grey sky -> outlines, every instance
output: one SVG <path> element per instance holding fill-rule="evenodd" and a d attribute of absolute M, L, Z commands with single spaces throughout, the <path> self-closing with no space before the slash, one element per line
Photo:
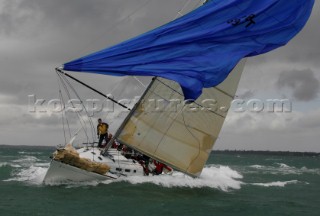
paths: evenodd
<path fill-rule="evenodd" d="M 286 88 L 286 87 L 293 91 L 293 97 L 298 100 L 305 101 L 310 101 L 317 98 L 320 87 L 319 81 L 312 70 L 311 69 L 307 69 L 305 70 L 299 70 L 285 71 L 281 72 L 277 83 L 279 89 Z"/>
<path fill-rule="evenodd" d="M 57 114 L 35 114 L 28 112 L 28 95 L 34 94 L 39 98 L 50 99 L 58 97 L 58 86 L 54 68 L 64 63 L 89 53 L 122 41 L 165 23 L 173 19 L 188 0 L 67 0 L 0 0 L 0 75 L 0 144 L 50 145 L 54 146 L 63 140 L 61 122 Z M 244 99 L 257 98 L 261 99 L 278 98 L 285 97 L 293 101 L 293 111 L 289 113 L 238 113 L 230 112 L 220 137 L 215 148 L 220 149 L 250 149 L 308 151 L 320 151 L 320 147 L 318 143 L 320 124 L 320 103 L 319 99 L 320 35 L 319 21 L 320 17 L 320 4 L 317 0 L 312 16 L 304 30 L 286 46 L 274 52 L 261 56 L 249 59 L 239 87 L 238 96 Z M 81 79 L 103 91 L 110 92 L 120 79 L 98 75 L 73 74 Z M 96 98 L 96 95 L 84 89 L 80 89 L 81 94 L 88 98 Z M 198 1 L 195 0 L 186 8 L 190 10 L 195 7 Z"/>

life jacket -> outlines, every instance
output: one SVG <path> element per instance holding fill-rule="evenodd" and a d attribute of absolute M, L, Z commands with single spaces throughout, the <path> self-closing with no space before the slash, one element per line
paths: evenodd
<path fill-rule="evenodd" d="M 154 173 L 158 175 L 162 174 L 163 169 L 164 165 L 164 164 L 161 163 L 154 160 L 155 168 Z"/>
<path fill-rule="evenodd" d="M 99 135 L 103 135 L 107 133 L 108 131 L 108 124 L 104 123 L 102 123 L 98 125 L 98 131 Z"/>
<path fill-rule="evenodd" d="M 163 173 L 163 172 L 168 173 L 172 171 L 172 169 L 166 165 L 162 163 L 155 160 L 153 161 L 155 162 L 153 162 L 155 166 L 154 170 L 153 171 L 154 174 L 159 175 Z"/>

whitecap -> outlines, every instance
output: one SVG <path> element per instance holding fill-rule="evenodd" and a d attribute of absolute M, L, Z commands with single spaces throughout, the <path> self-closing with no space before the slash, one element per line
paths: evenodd
<path fill-rule="evenodd" d="M 27 182 L 33 184 L 41 184 L 43 181 L 45 175 L 48 168 L 39 167 L 32 165 L 31 166 L 26 168 L 20 169 L 20 170 L 13 173 L 13 177 L 3 181 L 10 181 Z"/>
<path fill-rule="evenodd" d="M 10 164 L 9 165 L 14 168 L 18 168 L 23 167 L 21 165 L 12 163 Z"/>
<path fill-rule="evenodd" d="M 33 152 L 23 151 L 19 151 L 18 154 L 27 155 L 40 155 L 43 153 L 39 152 Z"/>
<path fill-rule="evenodd" d="M 6 162 L 1 162 L 0 164 L 0 168 L 3 167 L 7 166 L 9 164 Z"/>
<path fill-rule="evenodd" d="M 4 162 L 0 163 L 0 169 L 2 167 L 9 166 L 15 168 L 20 168 L 21 166 L 17 164 L 13 163 Z"/>
<path fill-rule="evenodd" d="M 282 163 L 275 163 L 277 164 L 281 167 L 279 168 L 292 168 L 286 164 Z"/>
<path fill-rule="evenodd" d="M 251 183 L 251 185 L 259 186 L 268 187 L 283 187 L 287 185 L 288 184 L 296 184 L 300 181 L 296 180 L 292 180 L 290 181 L 278 181 L 266 183 Z"/>
<path fill-rule="evenodd" d="M 312 169 L 310 169 L 304 166 L 305 167 L 303 167 L 299 170 L 303 173 L 314 174 L 320 175 L 320 169 L 316 168 Z"/>
<path fill-rule="evenodd" d="M 260 165 L 252 165 L 248 167 L 259 169 L 261 169 L 265 167 L 261 165 Z"/>
<path fill-rule="evenodd" d="M 17 159 L 12 161 L 12 162 L 24 164 L 27 163 L 33 163 L 37 161 L 39 161 L 39 159 L 33 156 L 24 156 L 23 158 Z"/>

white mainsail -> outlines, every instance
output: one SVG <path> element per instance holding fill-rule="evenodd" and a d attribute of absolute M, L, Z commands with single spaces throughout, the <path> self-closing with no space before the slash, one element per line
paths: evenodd
<path fill-rule="evenodd" d="M 226 80 L 216 87 L 204 89 L 202 94 L 194 103 L 185 105 L 178 102 L 184 99 L 180 86 L 176 82 L 158 78 L 153 82 L 144 95 L 140 102 L 117 134 L 118 141 L 135 149 L 176 169 L 192 176 L 199 176 L 207 160 L 221 129 L 231 102 L 234 98 L 241 75 L 244 68 L 245 60 L 242 60 L 229 75 Z"/>

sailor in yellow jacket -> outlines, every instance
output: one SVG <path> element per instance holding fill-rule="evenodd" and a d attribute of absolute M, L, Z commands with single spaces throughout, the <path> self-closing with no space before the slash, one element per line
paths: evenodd
<path fill-rule="evenodd" d="M 108 129 L 109 125 L 106 123 L 102 122 L 102 120 L 100 119 L 98 119 L 97 134 L 99 138 L 98 146 L 99 148 L 102 147 L 102 143 L 105 138 L 105 141 L 108 137 Z"/>

